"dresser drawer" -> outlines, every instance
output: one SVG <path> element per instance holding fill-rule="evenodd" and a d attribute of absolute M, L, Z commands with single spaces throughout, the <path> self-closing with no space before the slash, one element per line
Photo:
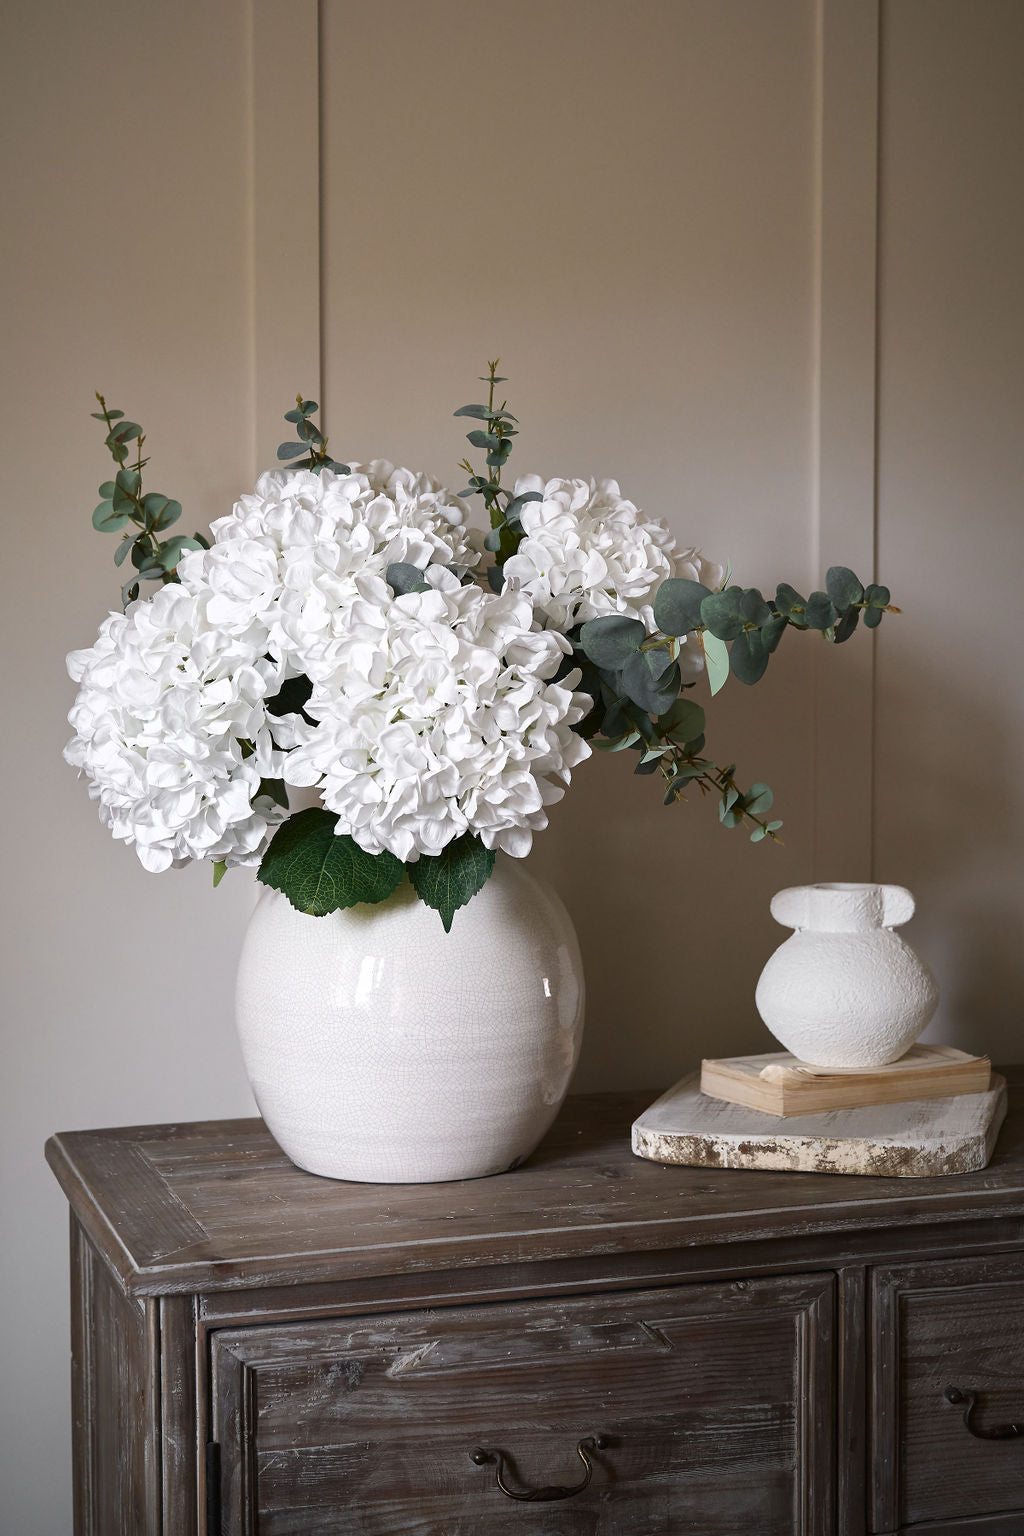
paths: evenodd
<path fill-rule="evenodd" d="M 223 1330 L 212 1337 L 214 1435 L 220 1447 L 221 1528 L 232 1536 L 525 1536 L 828 1536 L 833 1531 L 830 1456 L 832 1278 L 815 1276 L 664 1289 L 539 1303 L 521 1303 Z M 498 1487 L 497 1476 L 516 1494 L 565 1488 L 585 1482 L 587 1486 L 563 1499 L 514 1499 Z"/>
<path fill-rule="evenodd" d="M 947 1521 L 1024 1509 L 1024 1260 L 1019 1254 L 876 1270 L 873 1283 L 874 1427 L 875 1530 L 886 1531 L 931 1520 Z M 993 1439 L 993 1432 L 1017 1423 L 1021 1432 Z M 1024 1512 L 1012 1529 L 1024 1533 Z"/>

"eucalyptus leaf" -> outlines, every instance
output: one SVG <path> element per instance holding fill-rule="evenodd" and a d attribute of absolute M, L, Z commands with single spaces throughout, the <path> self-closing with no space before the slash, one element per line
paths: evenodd
<path fill-rule="evenodd" d="M 394 592 L 396 596 L 428 590 L 422 569 L 408 562 L 394 562 L 387 567 L 385 579 Z"/>
<path fill-rule="evenodd" d="M 710 593 L 701 603 L 701 618 L 714 638 L 726 642 L 733 640 L 742 632 L 744 621 L 740 607 L 744 589 L 734 585 L 723 591 Z"/>
<path fill-rule="evenodd" d="M 646 628 L 641 621 L 618 615 L 608 615 L 589 620 L 583 624 L 580 631 L 580 640 L 586 654 L 599 668 L 618 669 L 637 651 L 646 637 Z"/>
<path fill-rule="evenodd" d="M 730 655 L 731 670 L 739 681 L 749 686 L 756 684 L 764 674 L 768 664 L 769 652 L 760 630 L 749 630 L 740 634 L 732 644 Z"/>
<path fill-rule="evenodd" d="M 774 800 L 773 792 L 767 784 L 759 782 L 751 786 L 743 797 L 745 809 L 751 814 L 760 815 L 772 808 Z"/>
<path fill-rule="evenodd" d="M 678 744 L 686 744 L 695 740 L 702 735 L 705 729 L 705 713 L 702 707 L 687 698 L 680 697 L 674 702 L 669 710 L 659 718 L 658 725 L 665 735 Z"/>
<path fill-rule="evenodd" d="M 657 679 L 652 676 L 648 659 L 650 652 L 636 651 L 626 661 L 621 671 L 622 686 L 629 698 L 648 714 L 661 715 L 678 696 L 681 679 L 678 663 L 672 662 L 667 670 Z"/>
<path fill-rule="evenodd" d="M 861 612 L 860 608 L 851 606 L 843 616 L 835 627 L 834 639 L 836 644 L 842 644 L 851 637 L 857 628 Z"/>
<path fill-rule="evenodd" d="M 852 605 L 861 601 L 864 595 L 863 585 L 851 569 L 841 566 L 832 566 L 826 573 L 826 589 L 829 597 L 840 614 L 844 614 Z"/>
<path fill-rule="evenodd" d="M 316 401 L 303 399 L 300 403 L 300 408 L 303 415 L 308 415 L 315 412 L 320 408 Z"/>
<path fill-rule="evenodd" d="M 213 888 L 217 888 L 227 871 L 227 864 L 223 861 L 214 861 L 213 866 Z"/>
<path fill-rule="evenodd" d="M 874 606 L 870 606 L 864 610 L 864 623 L 867 628 L 872 629 L 878 626 L 881 622 L 883 615 L 883 609 Z"/>
<path fill-rule="evenodd" d="M 123 538 L 114 553 L 114 561 L 116 566 L 120 566 L 128 555 L 132 547 L 132 540 L 129 538 Z"/>
<path fill-rule="evenodd" d="M 281 461 L 291 460 L 306 454 L 308 450 L 307 444 L 300 441 L 282 443 L 277 450 L 277 458 Z"/>
<path fill-rule="evenodd" d="M 445 932 L 450 932 L 455 912 L 469 901 L 483 886 L 494 870 L 495 852 L 486 848 L 474 834 L 466 833 L 449 843 L 438 856 L 423 856 L 407 866 L 409 878 L 421 901 L 439 912 Z"/>
<path fill-rule="evenodd" d="M 779 583 L 774 600 L 778 612 L 786 618 L 792 618 L 797 624 L 804 624 L 807 599 L 787 583 Z"/>
<path fill-rule="evenodd" d="M 712 595 L 709 588 L 701 583 L 684 578 L 668 578 L 658 587 L 654 603 L 654 616 L 659 629 L 666 635 L 680 636 L 700 627 L 703 622 L 701 615 L 701 605 L 704 599 Z"/>
<path fill-rule="evenodd" d="M 259 867 L 257 879 L 265 885 L 282 892 L 296 909 L 311 916 L 320 916 L 361 903 L 380 903 L 396 889 L 403 877 L 403 863 L 387 851 L 375 856 L 364 851 L 348 835 L 335 833 L 337 817 L 319 806 L 293 814 L 278 828 Z"/>
<path fill-rule="evenodd" d="M 827 594 L 819 591 L 811 593 L 807 603 L 806 616 L 806 622 L 810 628 L 822 631 L 829 629 L 836 621 L 839 616 L 834 604 Z"/>
<path fill-rule="evenodd" d="M 95 509 L 92 515 L 92 526 L 99 531 L 108 532 L 120 531 L 132 520 L 127 512 L 115 512 L 112 501 L 104 500 Z"/>
<path fill-rule="evenodd" d="M 730 658 L 728 648 L 724 642 L 710 633 L 706 631 L 699 636 L 704 655 L 710 689 L 712 696 L 716 695 L 724 686 L 728 679 L 730 668 Z"/>
<path fill-rule="evenodd" d="M 489 420 L 494 413 L 485 406 L 480 404 L 469 404 L 458 409 L 452 414 L 456 417 L 468 417 L 481 420 Z"/>

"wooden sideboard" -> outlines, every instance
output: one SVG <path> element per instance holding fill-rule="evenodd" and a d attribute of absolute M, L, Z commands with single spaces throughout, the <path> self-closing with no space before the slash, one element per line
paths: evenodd
<path fill-rule="evenodd" d="M 51 1139 L 46 1154 L 71 1204 L 72 1385 L 76 1536 L 735 1536 L 842 1536 L 913 1531 L 930 1536 L 1021 1536 L 1024 1531 L 1024 1069 L 1010 1069 L 1011 1108 L 990 1167 L 979 1174 L 919 1180 L 701 1170 L 654 1165 L 631 1156 L 629 1125 L 653 1094 L 570 1098 L 552 1133 L 526 1165 L 502 1177 L 444 1185 L 374 1186 L 325 1181 L 294 1169 L 257 1119 L 69 1133 Z"/>

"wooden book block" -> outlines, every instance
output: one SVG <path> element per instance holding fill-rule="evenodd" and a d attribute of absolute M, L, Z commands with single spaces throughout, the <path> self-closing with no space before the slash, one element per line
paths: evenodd
<path fill-rule="evenodd" d="M 876 1068 L 829 1069 L 800 1061 L 786 1052 L 702 1061 L 700 1090 L 708 1096 L 783 1117 L 842 1109 L 982 1093 L 990 1086 L 990 1059 L 974 1056 L 947 1046 L 917 1044 L 895 1063 Z"/>

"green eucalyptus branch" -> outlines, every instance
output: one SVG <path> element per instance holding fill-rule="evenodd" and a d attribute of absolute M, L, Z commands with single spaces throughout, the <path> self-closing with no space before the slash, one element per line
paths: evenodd
<path fill-rule="evenodd" d="M 117 467 L 115 479 L 101 484 L 98 494 L 103 498 L 93 513 L 93 526 L 101 531 L 123 533 L 114 555 L 115 564 L 119 566 L 130 556 L 135 572 L 121 588 L 123 606 L 139 597 L 141 581 L 154 580 L 163 584 L 177 580 L 176 566 L 184 550 L 208 547 L 208 541 L 198 532 L 191 538 L 176 536 L 162 541 L 158 536 L 181 517 L 181 504 L 155 492 L 142 493 L 142 472 L 149 460 L 142 455 L 145 436 L 139 424 L 125 419 L 123 411 L 109 409 L 103 396 L 96 391 L 101 410 L 91 414 L 108 428 L 105 443 Z M 128 466 L 130 444 L 136 443 L 134 467 Z"/>
<path fill-rule="evenodd" d="M 469 417 L 484 422 L 486 427 L 474 429 L 466 436 L 471 445 L 484 451 L 486 474 L 476 472 L 468 457 L 458 463 L 469 475 L 468 485 L 460 494 L 465 497 L 481 496 L 490 521 L 490 530 L 485 538 L 485 548 L 495 555 L 495 564 L 488 572 L 488 579 L 495 590 L 500 591 L 503 583 L 501 568 L 507 558 L 515 553 L 524 535 L 519 516 L 522 508 L 528 501 L 540 499 L 539 492 L 526 492 L 517 496 L 501 485 L 501 474 L 513 447 L 512 439 L 518 434 L 518 421 L 508 410 L 506 399 L 495 405 L 495 386 L 508 381 L 495 373 L 500 359 L 488 362 L 489 375 L 480 379 L 488 385 L 488 403 L 464 405 L 453 414 L 457 417 Z"/>
<path fill-rule="evenodd" d="M 327 452 L 327 439 L 311 418 L 319 409 L 318 402 L 305 399 L 299 392 L 296 396 L 296 407 L 285 413 L 285 420 L 295 425 L 298 441 L 288 441 L 278 445 L 277 454 L 278 461 L 289 461 L 292 468 L 307 468 L 318 475 L 325 468 L 341 474 L 350 474 L 350 466 L 333 460 Z"/>

